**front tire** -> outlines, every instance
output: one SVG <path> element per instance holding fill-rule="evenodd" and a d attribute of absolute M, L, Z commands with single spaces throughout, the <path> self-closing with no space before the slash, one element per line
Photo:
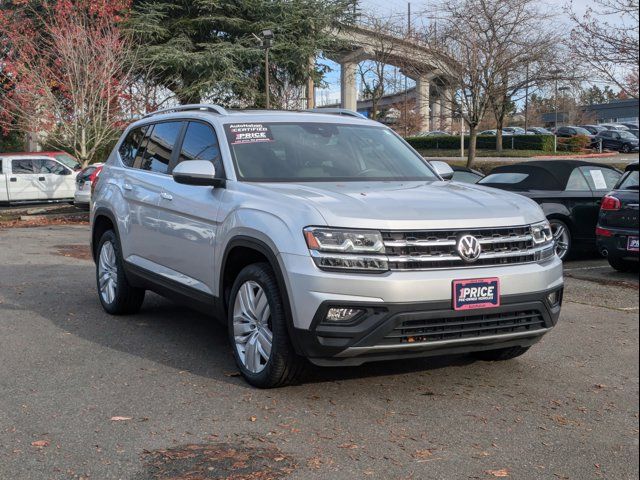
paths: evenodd
<path fill-rule="evenodd" d="M 525 347 L 515 346 L 515 347 L 475 352 L 472 354 L 477 358 L 486 361 L 505 361 L 513 359 L 522 355 L 528 351 L 531 347 Z"/>
<path fill-rule="evenodd" d="M 144 300 L 145 290 L 131 286 L 126 278 L 119 240 L 113 230 L 108 230 L 102 236 L 98 244 L 96 259 L 96 279 L 99 299 L 105 311 L 110 314 L 117 315 L 131 314 L 139 311 Z"/>
<path fill-rule="evenodd" d="M 621 153 L 626 153 L 624 154 L 630 153 L 631 150 L 630 145 L 626 144 L 624 144 L 621 149 Z"/>
<path fill-rule="evenodd" d="M 287 328 L 285 309 L 280 290 L 273 270 L 268 263 L 257 263 L 246 267 L 238 274 L 231 291 L 228 312 L 228 326 L 229 336 L 237 366 L 248 383 L 259 388 L 271 388 L 289 385 L 295 382 L 302 374 L 306 361 L 296 354 L 290 340 Z"/>

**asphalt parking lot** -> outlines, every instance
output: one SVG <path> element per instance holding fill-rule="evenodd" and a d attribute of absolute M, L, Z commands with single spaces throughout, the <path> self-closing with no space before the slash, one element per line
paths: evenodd
<path fill-rule="evenodd" d="M 103 313 L 95 293 L 93 264 L 87 257 L 88 226 L 57 226 L 0 230 L 0 478 L 5 479 L 277 479 L 496 479 L 638 479 L 638 275 L 615 273 L 602 259 L 588 259 L 567 263 L 565 306 L 559 325 L 525 356 L 507 363 L 474 362 L 465 356 L 367 365 L 359 368 L 314 369 L 302 385 L 269 391 L 253 390 L 237 376 L 224 331 L 208 318 L 149 294 L 140 315 L 113 318 Z"/>

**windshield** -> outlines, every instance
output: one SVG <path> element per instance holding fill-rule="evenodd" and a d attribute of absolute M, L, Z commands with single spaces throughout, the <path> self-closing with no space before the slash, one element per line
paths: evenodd
<path fill-rule="evenodd" d="M 395 134 L 388 128 L 343 124 L 301 123 L 238 123 L 225 125 L 225 129 L 232 154 L 238 179 L 259 182 L 311 182 L 334 181 L 384 181 L 403 180 L 432 181 L 440 179 L 423 159 L 412 150 Z"/>
<path fill-rule="evenodd" d="M 75 171 L 82 168 L 81 164 L 72 156 L 63 152 L 62 154 L 58 154 L 54 157 L 66 166 L 70 168 Z"/>
<path fill-rule="evenodd" d="M 590 136 L 591 134 L 591 132 L 590 132 L 584 128 L 580 127 L 574 127 L 578 135 L 585 135 Z"/>

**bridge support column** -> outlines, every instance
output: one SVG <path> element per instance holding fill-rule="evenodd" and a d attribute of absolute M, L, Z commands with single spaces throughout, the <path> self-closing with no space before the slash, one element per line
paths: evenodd
<path fill-rule="evenodd" d="M 431 76 L 419 76 L 416 80 L 416 101 L 417 111 L 421 120 L 421 130 L 430 130 L 430 94 Z"/>
<path fill-rule="evenodd" d="M 341 65 L 341 108 L 357 111 L 357 87 L 356 78 L 357 62 L 343 62 Z"/>
<path fill-rule="evenodd" d="M 432 112 L 431 121 L 431 130 L 439 130 L 442 128 L 440 124 L 441 122 L 441 111 L 442 101 L 440 92 L 437 92 L 433 100 Z"/>

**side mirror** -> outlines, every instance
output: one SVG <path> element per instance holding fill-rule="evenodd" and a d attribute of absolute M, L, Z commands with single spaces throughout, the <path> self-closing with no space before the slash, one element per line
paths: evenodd
<path fill-rule="evenodd" d="M 224 179 L 216 178 L 215 166 L 210 161 L 202 160 L 191 160 L 179 163 L 174 169 L 172 173 L 173 178 L 177 183 L 189 185 L 203 186 L 224 187 Z"/>
<path fill-rule="evenodd" d="M 446 162 L 442 161 L 430 161 L 431 165 L 440 176 L 445 180 L 450 180 L 453 178 L 454 172 L 450 165 Z"/>

